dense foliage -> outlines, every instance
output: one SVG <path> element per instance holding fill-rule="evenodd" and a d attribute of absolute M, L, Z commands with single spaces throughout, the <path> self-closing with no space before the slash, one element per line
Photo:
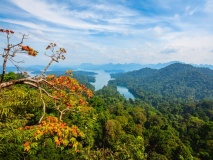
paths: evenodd
<path fill-rule="evenodd" d="M 45 72 L 53 61 L 64 60 L 66 51 L 62 48 L 56 53 L 52 54 L 50 62 L 39 77 L 27 77 L 27 74 L 5 73 L 6 63 L 3 67 L 0 86 L 0 159 L 8 160 L 31 159 L 39 160 L 44 159 L 50 160 L 55 159 L 74 159 L 127 160 L 131 159 L 140 160 L 154 160 L 158 159 L 163 160 L 189 160 L 193 159 L 210 160 L 213 158 L 213 100 L 211 99 L 212 93 L 212 81 L 213 75 L 211 70 L 201 68 L 196 69 L 188 65 L 176 64 L 160 70 L 145 69 L 124 74 L 114 75 L 117 81 L 111 82 L 128 86 L 139 98 L 128 100 L 118 93 L 116 86 L 111 84 L 104 87 L 100 90 L 93 92 L 73 78 L 71 71 L 67 71 L 66 75 L 60 73 L 60 76 L 50 75 L 44 76 Z M 34 56 L 36 52 L 31 47 L 23 46 L 21 42 L 18 46 L 9 44 L 2 56 L 6 59 L 14 54 L 10 48 L 16 47 L 22 51 Z M 15 32 L 7 30 L 0 30 L 6 33 L 7 37 Z M 46 50 L 56 47 L 56 44 L 52 43 L 46 47 Z M 82 82 L 88 82 L 87 77 L 82 76 Z"/>
<path fill-rule="evenodd" d="M 160 99 L 165 99 L 168 101 L 176 99 L 177 101 L 182 100 L 188 101 L 193 100 L 199 100 L 204 98 L 209 99 L 213 99 L 213 72 L 211 69 L 194 67 L 190 65 L 178 63 L 176 63 L 163 68 L 158 70 L 154 69 L 146 68 L 136 71 L 129 72 L 125 73 L 113 74 L 111 76 L 117 80 L 111 81 L 111 83 L 125 86 L 130 90 L 133 95 L 147 101 L 148 98 L 154 98 L 158 97 Z M 153 105 L 157 105 L 154 102 Z"/>
<path fill-rule="evenodd" d="M 213 151 L 212 140 L 213 142 L 213 101 L 209 100 L 203 100 L 198 102 L 183 104 L 176 104 L 162 103 L 156 108 L 145 102 L 139 99 L 133 100 L 127 100 L 117 92 L 116 87 L 110 85 L 96 92 L 94 96 L 89 101 L 89 106 L 93 106 L 93 108 L 85 106 L 80 108 L 77 112 L 70 111 L 66 113 L 63 118 L 63 123 L 54 117 L 58 115 L 55 109 L 51 107 L 53 105 L 50 98 L 46 97 L 48 104 L 47 112 L 48 116 L 38 126 L 37 123 L 41 115 L 42 101 L 38 98 L 39 93 L 35 89 L 24 86 L 17 86 L 1 91 L 1 97 L 5 97 L 1 101 L 1 157 L 5 159 L 38 159 L 42 158 L 49 159 L 146 159 L 192 159 L 193 157 L 199 159 L 211 159 Z M 5 99 L 12 94 L 13 99 Z"/>

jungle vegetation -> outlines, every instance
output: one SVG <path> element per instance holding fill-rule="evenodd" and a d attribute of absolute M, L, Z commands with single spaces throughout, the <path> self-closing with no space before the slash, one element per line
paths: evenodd
<path fill-rule="evenodd" d="M 135 71 L 126 74 L 133 74 L 134 80 L 131 76 L 127 77 L 123 74 L 113 76 L 117 79 L 101 89 L 93 92 L 74 78 L 71 71 L 67 71 L 65 75 L 46 75 L 46 71 L 51 64 L 56 61 L 63 60 L 66 54 L 66 50 L 62 48 L 57 48 L 57 44 L 51 43 L 46 48 L 49 53 L 50 62 L 37 77 L 31 77 L 25 72 L 15 73 L 6 71 L 7 65 L 7 61 L 13 61 L 17 53 L 28 54 L 31 56 L 35 56 L 39 53 L 29 46 L 23 45 L 26 35 L 23 33 L 21 41 L 14 45 L 9 43 L 10 37 L 15 33 L 11 30 L 0 29 L 1 34 L 5 35 L 7 44 L 1 53 L 3 60 L 0 87 L 0 159 L 10 160 L 29 159 L 37 160 L 44 159 L 48 160 L 57 159 L 92 159 L 103 160 L 108 159 L 133 160 L 171 160 L 196 159 L 211 160 L 213 156 L 213 100 L 211 96 L 212 92 L 212 71 L 207 69 L 195 69 L 188 65 L 184 66 L 186 68 L 183 75 L 179 70 L 181 64 L 176 64 L 160 70 L 145 69 L 138 71 L 144 73 L 140 74 Z M 125 98 L 119 94 L 116 88 L 116 84 L 122 84 L 128 87 L 138 97 L 134 100 Z M 190 86 L 192 83 L 187 82 L 191 79 L 196 82 L 196 86 Z M 194 74 L 188 74 L 188 68 Z"/>

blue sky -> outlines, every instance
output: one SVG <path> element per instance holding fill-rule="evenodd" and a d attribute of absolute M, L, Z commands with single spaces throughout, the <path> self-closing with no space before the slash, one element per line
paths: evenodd
<path fill-rule="evenodd" d="M 46 64 L 49 58 L 44 55 L 46 46 L 51 42 L 57 43 L 60 47 L 64 47 L 67 51 L 66 60 L 60 65 L 73 65 L 83 63 L 92 63 L 96 64 L 111 63 L 140 63 L 144 64 L 157 63 L 162 63 L 177 60 L 187 63 L 206 64 L 213 64 L 213 0 L 50 0 L 1 0 L 0 11 L 0 28 L 15 30 L 16 34 L 11 38 L 12 42 L 20 38 L 19 32 L 29 34 L 28 39 L 23 43 L 31 46 L 40 52 L 36 58 L 29 57 L 23 54 L 18 55 L 17 60 L 25 60 L 25 65 L 32 64 Z M 4 47 L 5 37 L 1 32 L 0 37 L 0 48 Z"/>

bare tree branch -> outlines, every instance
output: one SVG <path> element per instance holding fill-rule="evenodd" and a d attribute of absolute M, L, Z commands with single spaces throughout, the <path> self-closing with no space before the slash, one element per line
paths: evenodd
<path fill-rule="evenodd" d="M 41 122 L 44 117 L 46 113 L 46 104 L 43 98 L 43 95 L 40 87 L 39 86 L 40 96 L 41 101 L 42 99 L 43 107 L 43 113 L 39 121 L 40 124 Z"/>
<path fill-rule="evenodd" d="M 23 42 L 27 35 L 23 34 L 22 33 L 22 38 L 20 42 L 14 45 L 11 45 L 10 42 L 10 37 L 8 32 L 7 34 L 7 45 L 6 43 L 7 48 L 4 49 L 5 55 L 3 52 L 3 55 L 2 55 L 4 59 L 2 69 L 2 71 L 0 83 L 1 83 L 3 82 L 6 71 L 6 65 L 9 58 L 9 57 L 13 57 L 16 55 L 14 54 L 18 52 L 18 50 L 14 50 L 12 54 L 10 54 L 11 49 L 13 48 L 13 50 L 16 46 L 20 46 Z"/>

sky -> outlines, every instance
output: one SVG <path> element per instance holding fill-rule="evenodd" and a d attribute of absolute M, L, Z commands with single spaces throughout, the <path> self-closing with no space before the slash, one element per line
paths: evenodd
<path fill-rule="evenodd" d="M 31 46 L 39 52 L 38 57 L 30 57 L 25 54 L 21 53 L 14 58 L 18 61 L 25 60 L 24 65 L 43 65 L 48 63 L 49 57 L 44 55 L 49 53 L 45 49 L 48 44 L 52 42 L 67 50 L 66 56 L 66 60 L 59 63 L 62 65 L 75 65 L 83 63 L 103 64 L 108 63 L 133 63 L 150 64 L 163 63 L 173 61 L 179 61 L 187 63 L 200 64 L 213 64 L 213 0 L 50 0 L 0 0 L 0 28 L 13 30 L 15 33 L 10 39 L 12 43 L 17 43 L 21 37 L 20 33 L 29 34 L 28 39 L 24 40 L 24 44 Z M 6 43 L 6 35 L 0 32 L 0 49 L 4 48 Z"/>

